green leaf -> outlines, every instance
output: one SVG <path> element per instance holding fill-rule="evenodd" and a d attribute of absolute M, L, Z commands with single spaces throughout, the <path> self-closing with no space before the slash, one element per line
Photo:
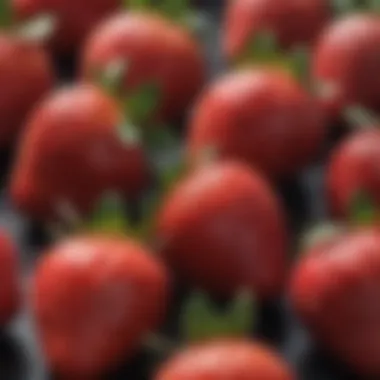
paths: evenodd
<path fill-rule="evenodd" d="M 350 220 L 353 224 L 358 225 L 364 225 L 373 224 L 377 220 L 378 212 L 375 205 L 368 194 L 363 191 L 357 191 L 353 196 L 350 205 Z"/>
<path fill-rule="evenodd" d="M 21 24 L 16 28 L 14 33 L 19 37 L 24 40 L 33 42 L 42 43 L 46 41 L 53 35 L 57 28 L 58 23 L 57 19 L 54 15 L 50 14 L 41 14 Z"/>
<path fill-rule="evenodd" d="M 185 16 L 189 11 L 190 6 L 189 4 L 189 0 L 162 0 L 159 9 L 164 15 L 170 18 L 175 20 L 179 20 L 185 17 Z"/>
<path fill-rule="evenodd" d="M 149 151 L 158 152 L 164 152 L 169 151 L 178 146 L 179 142 L 177 137 L 173 134 L 171 126 L 158 125 L 151 128 L 145 128 L 143 134 L 144 145 L 146 146 Z"/>
<path fill-rule="evenodd" d="M 152 0 L 124 0 L 125 4 L 125 7 L 128 9 L 143 9 L 152 7 Z"/>
<path fill-rule="evenodd" d="M 13 24 L 13 16 L 12 1 L 10 0 L 0 0 L 0 28 L 6 28 Z"/>
<path fill-rule="evenodd" d="M 335 13 L 339 14 L 339 15 L 356 11 L 358 7 L 358 1 L 356 0 L 333 0 L 333 6 Z"/>
<path fill-rule="evenodd" d="M 160 91 L 159 86 L 153 83 L 147 83 L 140 86 L 140 87 L 127 97 L 125 104 L 126 112 L 131 117 L 132 121 L 140 125 L 146 123 L 156 110 L 159 104 L 160 98 Z"/>
<path fill-rule="evenodd" d="M 191 296 L 184 308 L 181 318 L 181 328 L 184 339 L 188 342 L 210 340 L 208 339 L 223 337 L 241 337 L 246 336 L 250 332 L 254 318 L 254 305 L 252 297 L 246 292 L 242 292 L 230 305 L 225 312 L 220 311 L 215 308 L 209 298 L 204 293 L 196 293 Z"/>
<path fill-rule="evenodd" d="M 124 212 L 124 204 L 122 199 L 117 192 L 107 192 L 97 204 L 91 217 L 84 227 L 87 230 L 108 233 L 123 234 L 128 232 L 131 228 L 129 221 Z"/>
<path fill-rule="evenodd" d="M 299 46 L 294 48 L 291 54 L 290 68 L 293 74 L 300 82 L 304 84 L 308 84 L 309 80 L 310 56 L 310 51 L 308 47 L 304 46 Z"/>
<path fill-rule="evenodd" d="M 366 3 L 367 1 L 366 7 L 367 5 L 367 9 L 373 12 L 379 12 L 380 10 L 380 0 L 367 0 Z"/>
<path fill-rule="evenodd" d="M 105 91 L 111 95 L 118 97 L 122 90 L 123 85 L 123 81 L 128 71 L 128 64 L 125 60 L 120 58 L 121 59 L 116 59 L 109 63 L 105 69 L 100 71 L 96 76 L 100 85 Z"/>
<path fill-rule="evenodd" d="M 118 137 L 126 146 L 130 146 L 139 145 L 142 139 L 141 134 L 141 132 L 138 127 L 137 127 L 133 124 L 127 120 L 124 120 L 117 128 Z"/>
<path fill-rule="evenodd" d="M 362 107 L 358 106 L 347 107 L 343 112 L 343 116 L 346 121 L 352 126 L 356 128 L 367 128 L 375 126 L 379 124 L 379 121 L 377 120 L 377 116 L 370 111 Z"/>

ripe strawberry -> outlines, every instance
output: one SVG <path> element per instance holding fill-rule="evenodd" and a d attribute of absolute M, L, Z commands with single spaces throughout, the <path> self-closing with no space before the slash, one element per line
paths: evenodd
<path fill-rule="evenodd" d="M 11 320 L 11 319 L 18 310 L 20 299 L 20 287 L 18 273 L 18 260 L 17 255 L 18 253 L 12 241 L 8 235 L 4 230 L 0 230 L 0 277 L 1 281 L 0 292 L 0 325 L 3 326 Z"/>
<path fill-rule="evenodd" d="M 352 14 L 336 21 L 323 33 L 317 45 L 313 60 L 312 70 L 314 78 L 321 92 L 321 96 L 325 103 L 327 108 L 333 117 L 337 117 L 344 107 L 355 105 L 359 105 L 380 111 L 380 80 L 377 75 L 380 53 L 380 17 L 375 14 Z"/>
<path fill-rule="evenodd" d="M 325 242 L 318 244 L 303 256 L 293 275 L 291 284 L 290 297 L 293 305 L 299 317 L 308 326 L 315 337 L 322 342 L 336 355 L 352 367 L 361 376 L 373 375 L 376 379 L 380 374 L 380 311 L 379 305 L 380 295 L 380 231 L 376 229 L 360 229 L 330 238 Z"/>
<path fill-rule="evenodd" d="M 222 380 L 226 379 L 243 380 L 253 379 L 278 380 L 289 380 L 296 379 L 284 361 L 270 349 L 257 343 L 252 343 L 247 341 L 231 340 L 221 341 L 213 341 L 205 344 L 193 346 L 178 354 L 164 365 L 158 373 L 154 380 Z"/>
<path fill-rule="evenodd" d="M 136 196 L 146 183 L 148 177 L 147 164 L 141 146 L 122 142 L 118 133 L 118 128 L 123 122 L 123 114 L 114 100 L 92 85 L 77 85 L 56 92 L 38 107 L 29 121 L 19 151 L 11 181 L 11 194 L 14 204 L 27 214 L 41 220 L 60 218 L 62 209 L 70 205 L 81 215 L 91 211 L 94 204 L 105 191 L 114 190 L 126 196 Z"/>
<path fill-rule="evenodd" d="M 225 18 L 224 39 L 224 50 L 226 55 L 230 60 L 237 59 L 247 49 L 248 45 L 255 37 L 258 33 L 265 32 L 272 32 L 281 46 L 287 49 L 301 45 L 314 43 L 316 38 L 329 19 L 329 7 L 326 0 L 310 0 L 306 1 L 290 0 L 284 1 L 280 3 L 276 0 L 230 0 L 228 4 Z"/>
<path fill-rule="evenodd" d="M 165 122 L 181 117 L 204 82 L 205 68 L 200 48 L 188 32 L 180 26 L 160 16 L 149 13 L 129 12 L 118 14 L 106 21 L 95 30 L 88 42 L 83 55 L 82 70 L 85 78 L 91 79 L 94 72 L 104 69 L 115 60 L 126 60 L 128 71 L 124 79 L 124 92 L 129 93 L 148 84 L 156 85 L 160 93 L 157 112 L 158 118 Z"/>
<path fill-rule="evenodd" d="M 167 199 L 158 215 L 156 230 L 156 236 L 163 257 L 179 275 L 198 287 L 222 295 L 232 295 L 242 287 L 246 287 L 260 298 L 275 297 L 281 290 L 286 270 L 286 260 L 287 240 L 282 211 L 275 197 L 266 183 L 254 172 L 242 164 L 230 162 L 212 164 L 200 169 L 178 184 Z"/>
<path fill-rule="evenodd" d="M 121 0 L 82 0 L 78 1 L 56 0 L 12 0 L 12 5 L 17 16 L 22 19 L 27 19 L 42 13 L 50 13 L 57 17 L 58 30 L 52 37 L 52 44 L 55 51 L 66 53 L 71 52 L 78 48 L 84 41 L 87 36 L 97 24 L 108 15 L 117 10 L 121 5 Z"/>
<path fill-rule="evenodd" d="M 166 271 L 149 253 L 146 249 L 129 240 L 119 237 L 95 235 L 70 238 L 54 246 L 41 258 L 36 270 L 32 298 L 37 325 L 43 348 L 49 365 L 60 374 L 70 378 L 94 378 L 135 353 L 143 336 L 157 327 L 163 316 L 167 299 L 168 281 Z"/>
<path fill-rule="evenodd" d="M 324 138 L 326 128 L 318 105 L 291 77 L 280 71 L 269 69 L 248 69 L 230 74 L 220 79 L 205 92 L 196 106 L 190 126 L 188 142 L 189 155 L 192 160 L 197 159 L 204 149 L 211 148 L 216 150 L 217 155 L 221 158 L 233 158 L 242 160 L 259 169 L 271 177 L 282 177 L 292 175 L 305 166 L 316 154 Z"/>
<path fill-rule="evenodd" d="M 25 120 L 31 110 L 37 103 L 51 88 L 53 84 L 53 71 L 48 59 L 42 50 L 35 44 L 24 40 L 10 34 L 1 34 L 0 37 L 0 112 L 1 116 L 0 137 L 0 148 L 7 147 L 17 138 Z"/>
<path fill-rule="evenodd" d="M 330 209 L 334 216 L 343 217 L 348 217 L 355 197 L 360 193 L 365 193 L 376 206 L 380 206 L 380 131 L 376 129 L 360 130 L 341 143 L 335 150 L 329 163 L 326 185 Z"/>

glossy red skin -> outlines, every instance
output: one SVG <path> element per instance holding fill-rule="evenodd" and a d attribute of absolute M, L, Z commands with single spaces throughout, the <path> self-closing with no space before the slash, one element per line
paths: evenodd
<path fill-rule="evenodd" d="M 22 41 L 16 38 L 4 34 L 0 34 L 0 112 L 1 116 L 0 135 L 0 148 L 8 147 L 17 138 L 19 133 L 22 128 L 26 118 L 32 109 L 38 102 L 52 88 L 54 81 L 54 77 L 52 68 L 49 60 L 43 51 L 37 45 Z"/>
<path fill-rule="evenodd" d="M 373 375 L 376 379 L 380 373 L 380 310 L 379 306 L 380 288 L 380 230 L 365 229 L 352 232 L 331 240 L 325 244 L 319 245 L 304 255 L 294 272 L 291 284 L 290 298 L 299 317 L 308 326 L 315 337 L 322 342 L 337 356 L 353 368 L 358 374 L 364 376 Z"/>
<path fill-rule="evenodd" d="M 215 341 L 204 344 L 191 347 L 178 354 L 165 364 L 154 379 L 157 380 L 223 380 L 227 379 L 240 380 L 250 380 L 254 379 L 263 380 L 292 380 L 296 378 L 291 372 L 286 363 L 275 353 L 268 348 L 259 344 L 246 341 L 234 341 Z"/>
<path fill-rule="evenodd" d="M 122 0 L 82 0 L 78 1 L 68 0 L 12 0 L 13 7 L 16 14 L 20 19 L 28 19 L 38 15 L 47 13 L 52 14 L 57 18 L 57 31 L 53 36 L 51 40 L 51 46 L 55 52 L 62 53 L 70 53 L 79 48 L 93 29 L 98 23 L 121 7 Z"/>
<path fill-rule="evenodd" d="M 225 18 L 223 44 L 225 55 L 231 60 L 237 59 L 245 50 L 250 42 L 253 41 L 256 35 L 261 32 L 270 31 L 274 33 L 280 46 L 286 49 L 302 45 L 309 45 L 314 43 L 316 38 L 328 21 L 330 17 L 330 10 L 327 0 L 310 0 L 304 1 L 292 0 L 288 0 L 280 2 L 277 0 L 230 0 L 227 6 Z"/>
<path fill-rule="evenodd" d="M 380 17 L 374 14 L 355 14 L 336 21 L 322 34 L 315 51 L 312 64 L 312 70 L 316 83 L 324 87 L 332 88 L 325 94 L 321 93 L 322 98 L 332 117 L 337 117 L 344 107 L 352 105 L 358 105 L 380 111 L 380 79 L 377 74 L 380 61 Z"/>
<path fill-rule="evenodd" d="M 9 322 L 15 315 L 18 311 L 21 299 L 21 295 L 19 271 L 19 265 L 18 252 L 13 242 L 5 230 L 0 230 L 0 277 L 1 281 L 0 294 L 0 326 L 3 326 Z"/>
<path fill-rule="evenodd" d="M 360 192 L 364 192 L 376 206 L 380 206 L 380 131 L 374 127 L 368 130 L 361 130 L 356 132 L 345 140 L 337 147 L 333 153 L 328 166 L 326 182 L 326 188 L 330 209 L 333 216 L 342 218 L 349 217 L 351 205 L 354 197 Z"/>
<path fill-rule="evenodd" d="M 191 102 L 203 84 L 205 73 L 205 65 L 200 47 L 189 33 L 184 29 L 157 15 L 146 13 L 128 12 L 130 13 L 121 13 L 106 21 L 96 29 L 90 38 L 84 51 L 82 62 L 82 70 L 84 77 L 89 79 L 93 77 L 94 70 L 105 68 L 108 64 L 116 59 L 125 59 L 128 63 L 128 70 L 124 82 L 124 87 L 126 92 L 133 90 L 144 84 L 153 82 L 159 86 L 161 93 L 161 99 L 157 116 L 161 120 L 166 121 L 182 117 Z"/>
<path fill-rule="evenodd" d="M 33 283 L 32 300 L 38 331 L 49 366 L 68 379 L 96 378 L 122 360 L 130 358 L 137 350 L 144 335 L 155 329 L 162 320 L 166 306 L 168 291 L 168 278 L 164 267 L 143 247 L 127 239 L 101 236 L 77 236 L 64 241 L 53 247 L 41 258 L 36 270 Z"/>
<path fill-rule="evenodd" d="M 229 296 L 244 287 L 251 291 L 259 298 L 274 298 L 281 292 L 286 270 L 287 237 L 282 210 L 270 188 L 258 175 L 242 164 L 231 162 L 212 164 L 200 169 L 179 183 L 163 204 L 157 223 L 156 237 L 161 249 L 161 255 L 180 277 L 195 286 L 218 295 Z"/>
<path fill-rule="evenodd" d="M 148 182 L 148 164 L 143 151 L 139 145 L 128 145 L 122 142 L 116 131 L 122 120 L 121 111 L 113 100 L 98 89 L 90 85 L 78 85 L 55 92 L 38 107 L 29 121 L 19 149 L 11 179 L 10 190 L 13 202 L 18 208 L 34 218 L 44 221 L 62 217 L 57 211 L 61 202 L 71 204 L 79 214 L 83 215 L 91 211 L 96 201 L 108 190 L 118 191 L 122 195 L 129 197 L 136 197 Z"/>
<path fill-rule="evenodd" d="M 318 151 L 324 139 L 326 128 L 320 107 L 292 78 L 283 72 L 264 68 L 252 68 L 226 75 L 220 79 L 204 92 L 196 106 L 192 117 L 188 139 L 188 148 L 190 160 L 196 160 L 205 148 L 215 148 L 220 159 L 228 158 L 239 159 L 262 171 L 266 175 L 272 178 L 278 178 L 292 176 L 309 163 Z"/>

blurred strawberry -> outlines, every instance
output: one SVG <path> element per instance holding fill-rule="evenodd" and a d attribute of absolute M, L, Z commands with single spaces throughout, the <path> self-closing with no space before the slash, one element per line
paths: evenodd
<path fill-rule="evenodd" d="M 254 40 L 258 33 L 264 32 L 272 32 L 281 47 L 288 49 L 294 48 L 300 45 L 308 45 L 313 43 L 329 19 L 330 10 L 327 0 L 310 0 L 306 1 L 290 0 L 280 2 L 277 0 L 230 0 L 228 3 L 225 18 L 225 23 L 223 43 L 225 55 L 231 60 L 237 59 L 247 48 L 250 43 Z"/>
<path fill-rule="evenodd" d="M 269 298 L 277 296 L 281 292 L 286 270 L 287 237 L 282 210 L 271 190 L 261 177 L 242 164 L 231 162 L 209 164 L 178 183 L 169 194 L 158 215 L 155 235 L 162 256 L 180 277 L 188 281 L 193 285 L 208 291 L 223 295 L 232 295 L 242 287 L 246 287 L 260 298 Z"/>
<path fill-rule="evenodd" d="M 297 82 L 284 72 L 270 68 L 252 68 L 232 73 L 221 78 L 203 93 L 195 108 L 190 125 L 190 130 L 187 144 L 190 158 L 194 162 L 205 149 L 214 149 L 217 157 L 239 159 L 260 170 L 266 175 L 272 178 L 280 178 L 293 175 L 306 166 L 317 153 L 324 139 L 326 128 L 320 107 L 302 88 Z"/>
<path fill-rule="evenodd" d="M 326 241 L 318 243 L 307 252 L 301 259 L 294 272 L 291 283 L 290 295 L 291 301 L 298 315 L 315 337 L 325 345 L 328 349 L 354 369 L 361 378 L 369 375 L 375 378 L 380 375 L 380 302 L 380 231 L 376 229 L 358 229 L 329 237 Z"/>
<path fill-rule="evenodd" d="M 167 299 L 168 279 L 164 269 L 156 259 L 143 247 L 125 238 L 95 234 L 69 238 L 51 247 L 38 263 L 34 278 L 32 298 L 37 327 L 48 363 L 58 373 L 68 379 L 96 378 L 125 358 L 130 358 L 138 349 L 140 343 L 144 336 L 154 330 L 162 320 Z"/>
<path fill-rule="evenodd" d="M 29 121 L 19 149 L 11 179 L 11 196 L 14 203 L 20 210 L 39 220 L 63 219 L 67 214 L 76 213 L 81 216 L 91 211 L 96 201 L 108 190 L 113 190 L 126 197 L 136 197 L 148 182 L 148 171 L 147 162 L 139 142 L 134 141 L 134 136 L 122 136 L 130 127 L 121 109 L 115 100 L 94 86 L 80 84 L 57 91 L 44 101 L 35 111 Z"/>
<path fill-rule="evenodd" d="M 128 94 L 146 86 L 154 86 L 159 94 L 159 98 L 156 109 L 156 117 L 162 122 L 168 122 L 183 116 L 187 108 L 203 84 L 205 73 L 205 66 L 200 47 L 186 28 L 164 17 L 152 12 L 132 11 L 118 14 L 101 24 L 90 37 L 85 48 L 82 61 L 82 73 L 85 78 L 91 80 L 95 72 L 104 70 L 110 64 L 116 60 L 124 60 L 128 68 L 124 81 L 122 92 Z"/>
<path fill-rule="evenodd" d="M 27 19 L 36 15 L 49 13 L 56 17 L 58 26 L 57 30 L 52 37 L 51 43 L 54 51 L 62 53 L 70 53 L 79 48 L 93 28 L 102 20 L 122 6 L 122 0 L 81 0 L 77 1 L 69 0 L 11 0 L 13 5 L 14 11 L 19 19 Z"/>

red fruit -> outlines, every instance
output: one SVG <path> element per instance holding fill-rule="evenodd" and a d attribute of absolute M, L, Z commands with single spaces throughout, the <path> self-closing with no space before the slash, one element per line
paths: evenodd
<path fill-rule="evenodd" d="M 321 95 L 332 116 L 336 117 L 343 107 L 354 105 L 359 105 L 380 111 L 380 79 L 377 74 L 380 61 L 380 17 L 374 14 L 355 14 L 346 17 L 335 22 L 324 32 L 317 46 L 313 60 L 313 75 L 318 86 L 321 90 Z"/>
<path fill-rule="evenodd" d="M 380 206 L 380 131 L 376 129 L 358 131 L 337 147 L 333 154 L 329 164 L 326 183 L 328 197 L 330 209 L 334 216 L 341 217 L 348 217 L 352 206 L 352 202 L 359 193 L 363 193 L 368 196 L 375 206 Z"/>
<path fill-rule="evenodd" d="M 7 233 L 2 229 L 0 232 L 0 277 L 1 281 L 0 292 L 0 326 L 3 326 L 8 323 L 18 310 L 20 302 L 20 292 L 18 266 L 18 253 L 16 248 Z"/>
<path fill-rule="evenodd" d="M 26 117 L 31 110 L 41 98 L 49 91 L 53 84 L 53 72 L 47 57 L 43 51 L 36 45 L 9 35 L 2 34 L 0 37 L 0 113 L 1 117 L 0 136 L 0 148 L 6 147 L 14 141 L 22 127 Z"/>
<path fill-rule="evenodd" d="M 184 278 L 196 286 L 221 295 L 231 295 L 245 286 L 260 298 L 276 297 L 281 290 L 286 270 L 286 260 L 287 240 L 282 210 L 270 188 L 258 175 L 245 166 L 237 163 L 228 162 L 212 164 L 199 170 L 181 182 L 168 197 L 158 217 L 156 233 L 163 257 L 172 267 L 180 277 Z"/>
<path fill-rule="evenodd" d="M 234 158 L 242 160 L 261 170 L 270 177 L 281 177 L 294 174 L 305 166 L 316 154 L 324 138 L 326 128 L 318 105 L 291 77 L 282 72 L 268 69 L 262 69 L 256 68 L 233 73 L 221 78 L 205 92 L 196 107 L 190 126 L 190 132 L 188 142 L 188 147 L 191 159 L 197 159 L 204 149 L 215 148 L 220 158 Z"/>
<path fill-rule="evenodd" d="M 125 59 L 128 65 L 128 70 L 124 82 L 124 87 L 127 94 L 145 84 L 152 84 L 157 85 L 160 91 L 160 97 L 158 113 L 159 117 L 165 121 L 181 117 L 199 90 L 203 83 L 205 72 L 205 66 L 200 48 L 190 34 L 180 26 L 156 15 L 132 12 L 118 14 L 98 27 L 89 40 L 84 53 L 82 67 L 84 76 L 90 79 L 97 70 L 105 69 L 112 62 L 118 59 Z"/>
<path fill-rule="evenodd" d="M 251 41 L 253 41 L 256 35 L 261 32 L 273 32 L 278 41 L 281 46 L 287 49 L 301 45 L 314 43 L 316 38 L 329 19 L 330 12 L 327 0 L 309 0 L 305 1 L 293 0 L 288 0 L 280 2 L 277 0 L 230 0 L 227 7 L 224 36 L 224 52 L 230 60 L 238 58 L 246 49 Z"/>
<path fill-rule="evenodd" d="M 310 329 L 314 336 L 322 342 L 342 360 L 351 366 L 360 375 L 374 375 L 376 379 L 380 374 L 380 248 L 380 231 L 368 229 L 355 231 L 334 238 L 323 244 L 318 245 L 303 256 L 293 276 L 290 295 L 297 314 Z"/>
<path fill-rule="evenodd" d="M 48 219 L 63 216 L 59 213 L 63 205 L 71 204 L 79 214 L 85 214 L 91 210 L 97 200 L 108 190 L 115 190 L 126 196 L 136 196 L 146 183 L 147 177 L 147 164 L 141 146 L 123 143 L 118 135 L 117 128 L 123 121 L 121 112 L 114 100 L 92 85 L 77 85 L 57 92 L 45 101 L 34 113 L 28 124 L 19 151 L 11 181 L 11 194 L 13 202 L 23 211 L 38 219 Z"/>
<path fill-rule="evenodd" d="M 84 41 L 87 36 L 98 23 L 120 7 L 122 2 L 121 0 L 82 0 L 78 1 L 72 0 L 12 0 L 14 10 L 17 16 L 22 19 L 27 19 L 36 15 L 50 13 L 57 18 L 57 32 L 54 34 L 51 42 L 55 51 L 66 53 L 71 52 L 79 47 Z"/>
<path fill-rule="evenodd" d="M 242 380 L 249 380 L 253 379 L 264 380 L 291 380 L 295 378 L 285 362 L 276 354 L 266 347 L 258 344 L 244 341 L 216 341 L 202 345 L 191 347 L 180 353 L 164 365 L 154 380 L 223 380 L 227 379 Z"/>
<path fill-rule="evenodd" d="M 163 316 L 167 297 L 168 281 L 164 268 L 142 247 L 127 239 L 99 236 L 89 236 L 72 238 L 62 242 L 50 249 L 46 256 L 42 257 L 36 269 L 32 299 L 38 329 L 49 365 L 67 378 L 91 378 L 102 373 L 135 353 L 143 336 L 157 327 Z"/>

